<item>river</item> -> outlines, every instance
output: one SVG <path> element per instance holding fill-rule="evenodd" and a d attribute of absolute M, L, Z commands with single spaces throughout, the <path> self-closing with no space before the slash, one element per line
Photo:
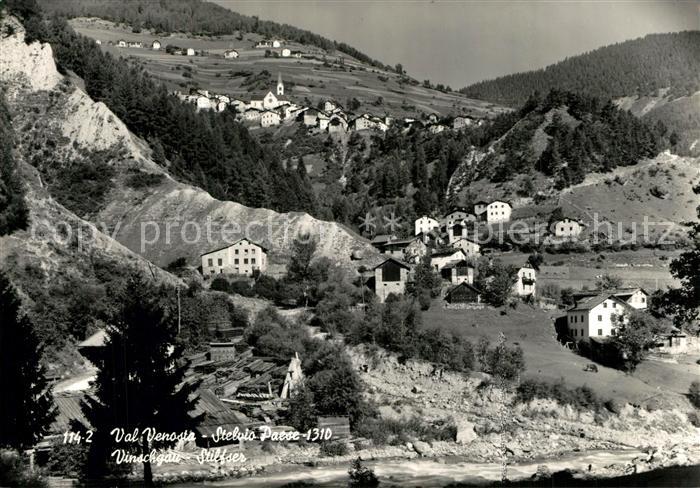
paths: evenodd
<path fill-rule="evenodd" d="M 363 464 L 372 468 L 383 483 L 417 487 L 439 487 L 454 483 L 461 483 L 478 485 L 491 484 L 502 479 L 502 466 L 498 464 L 464 462 L 457 459 L 402 459 L 392 460 L 369 461 Z M 345 486 L 347 482 L 349 463 L 335 465 L 314 467 L 300 466 L 269 466 L 267 471 L 256 477 L 225 480 L 196 486 L 227 487 L 278 487 L 294 482 L 307 482 L 317 486 Z M 612 464 L 624 464 L 644 453 L 637 450 L 622 450 L 620 451 L 599 451 L 584 453 L 578 453 L 554 459 L 522 464 L 512 464 L 507 467 L 507 478 L 512 481 L 529 479 L 535 473 L 539 464 L 545 464 L 552 473 L 569 468 L 580 471 L 586 471 L 589 465 L 600 467 Z M 697 486 L 697 484 L 684 484 L 680 482 L 671 482 L 668 486 Z M 682 474 L 675 474 L 684 481 L 688 481 L 688 475 L 684 470 Z M 639 476 L 659 481 L 658 476 L 654 479 L 651 472 Z M 697 467 L 679 469 L 700 473 Z"/>

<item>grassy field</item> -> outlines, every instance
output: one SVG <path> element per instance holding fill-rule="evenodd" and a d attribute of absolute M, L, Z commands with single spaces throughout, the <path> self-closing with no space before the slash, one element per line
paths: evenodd
<path fill-rule="evenodd" d="M 182 35 L 159 36 L 146 32 L 137 34 L 108 22 L 94 19 L 74 19 L 69 22 L 77 32 L 102 42 L 102 48 L 112 54 L 137 59 L 150 72 L 163 81 L 172 89 L 185 90 L 193 86 L 244 99 L 259 98 L 276 83 L 278 72 L 282 75 L 287 91 L 285 97 L 300 104 L 332 98 L 344 104 L 348 98 L 357 98 L 362 105 L 359 111 L 403 117 L 435 112 L 444 115 L 462 113 L 478 117 L 486 117 L 505 110 L 490 103 L 466 98 L 460 94 L 449 93 L 401 83 L 396 73 L 365 65 L 346 55 L 342 55 L 342 64 L 337 53 L 326 53 L 315 47 L 290 43 L 284 47 L 304 52 L 305 58 L 265 58 L 265 50 L 252 47 L 261 37 L 254 34 L 223 36 L 215 38 L 190 37 Z M 189 56 L 166 55 L 164 49 L 167 44 L 207 51 L 207 55 Z M 121 39 L 143 42 L 146 48 L 120 48 L 107 44 Z M 268 77 L 249 85 L 243 85 L 247 77 L 266 71 L 270 73 Z M 225 49 L 236 49 L 241 56 L 237 59 L 223 59 Z M 154 39 L 159 39 L 164 50 L 154 51 L 149 48 Z M 379 97 L 384 101 L 377 105 Z"/>
<path fill-rule="evenodd" d="M 676 364 L 654 360 L 645 361 L 633 375 L 599 365 L 598 373 L 584 372 L 582 368 L 591 361 L 562 346 L 556 339 L 553 320 L 560 312 L 548 312 L 520 304 L 516 310 L 506 309 L 506 314 L 501 315 L 501 311 L 490 308 L 479 310 L 444 310 L 440 301 L 435 301 L 429 311 L 423 313 L 424 328 L 448 330 L 468 338 L 475 344 L 482 335 L 488 337 L 492 342 L 497 340 L 501 332 L 506 335 L 507 342 L 520 345 L 523 349 L 527 367 L 524 377 L 552 381 L 563 378 L 570 387 L 588 385 L 604 398 L 614 398 L 642 405 L 647 405 L 688 408 L 688 403 L 683 394 L 688 390 L 689 384 L 700 375 L 700 367 L 694 362 L 697 356 L 683 356 Z"/>

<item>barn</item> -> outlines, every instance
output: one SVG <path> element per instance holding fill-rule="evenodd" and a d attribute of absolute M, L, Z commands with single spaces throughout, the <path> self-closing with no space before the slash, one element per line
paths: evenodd
<path fill-rule="evenodd" d="M 444 299 L 450 304 L 481 303 L 481 292 L 465 281 L 463 281 L 448 291 Z"/>

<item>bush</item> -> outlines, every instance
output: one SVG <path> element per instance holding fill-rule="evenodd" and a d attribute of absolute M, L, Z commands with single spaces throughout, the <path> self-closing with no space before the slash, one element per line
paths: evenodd
<path fill-rule="evenodd" d="M 355 434 L 360 437 L 365 437 L 372 440 L 375 445 L 401 445 L 414 439 L 419 439 L 426 442 L 439 441 L 453 441 L 456 437 L 456 426 L 451 422 L 441 422 L 429 423 L 417 416 L 407 419 L 367 418 L 359 424 L 355 430 Z"/>
<path fill-rule="evenodd" d="M 228 280 L 223 276 L 218 276 L 212 280 L 210 287 L 211 290 L 224 292 L 229 293 L 230 291 L 230 286 Z"/>
<path fill-rule="evenodd" d="M 136 171 L 136 172 L 127 176 L 125 183 L 129 186 L 135 189 L 139 189 L 157 186 L 161 184 L 165 178 L 163 174 L 149 173 L 141 171 Z"/>
<path fill-rule="evenodd" d="M 373 470 L 362 465 L 361 459 L 359 457 L 353 461 L 351 469 L 348 472 L 350 479 L 348 486 L 351 488 L 373 488 L 379 486 L 379 481 Z"/>
<path fill-rule="evenodd" d="M 336 440 L 337 441 L 326 441 L 321 443 L 320 447 L 320 451 L 321 455 L 329 457 L 342 456 L 348 454 L 349 450 L 347 445 L 345 442 Z"/>
<path fill-rule="evenodd" d="M 688 395 L 690 401 L 696 408 L 700 408 L 700 382 L 696 380 L 692 382 L 689 388 Z"/>

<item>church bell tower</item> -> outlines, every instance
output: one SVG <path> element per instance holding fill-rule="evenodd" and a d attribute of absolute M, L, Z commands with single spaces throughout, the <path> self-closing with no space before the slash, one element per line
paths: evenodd
<path fill-rule="evenodd" d="M 279 73 L 278 75 L 277 88 L 276 93 L 279 97 L 284 95 L 284 85 L 282 80 L 281 73 Z"/>

